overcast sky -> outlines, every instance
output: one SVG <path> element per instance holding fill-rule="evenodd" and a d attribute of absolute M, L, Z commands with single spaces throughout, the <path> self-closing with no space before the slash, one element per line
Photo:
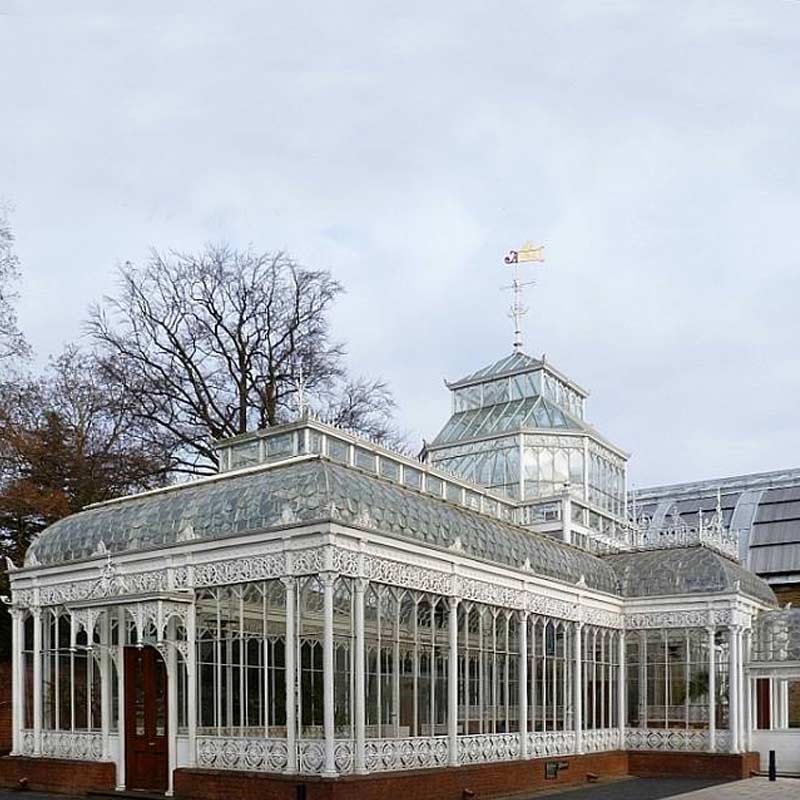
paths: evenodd
<path fill-rule="evenodd" d="M 434 436 L 450 412 L 443 377 L 454 379 L 510 352 L 512 339 L 502 255 L 529 238 L 546 246 L 546 263 L 528 270 L 537 280 L 525 325 L 526 350 L 547 358 L 591 392 L 587 417 L 605 436 L 632 453 L 630 481 L 635 486 L 800 466 L 798 345 L 800 341 L 800 3 L 788 0 L 515 2 L 363 3 L 193 3 L 171 15 L 162 14 L 163 3 L 70 4 L 0 0 L 0 194 L 16 205 L 13 221 L 24 271 L 20 320 L 41 361 L 81 334 L 87 303 L 114 289 L 117 264 L 144 258 L 149 247 L 195 249 L 212 240 L 287 251 L 304 264 L 330 268 L 349 290 L 335 312 L 335 332 L 348 342 L 351 369 L 388 378 L 399 402 L 399 422 L 417 438 Z M 136 15 L 109 15 L 103 8 L 138 8 Z"/>

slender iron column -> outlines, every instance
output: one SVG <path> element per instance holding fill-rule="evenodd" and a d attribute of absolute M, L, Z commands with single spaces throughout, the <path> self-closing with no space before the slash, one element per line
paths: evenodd
<path fill-rule="evenodd" d="M 627 688 L 626 677 L 626 631 L 620 630 L 618 635 L 619 649 L 618 657 L 617 692 L 617 708 L 619 735 L 619 745 L 620 749 L 625 749 L 626 731 L 626 704 L 627 700 L 626 693 Z"/>
<path fill-rule="evenodd" d="M 21 747 L 21 731 L 24 726 L 22 697 L 24 689 L 23 682 L 23 677 L 25 673 L 23 658 L 23 611 L 18 608 L 12 608 L 10 611 L 12 622 L 12 755 L 20 754 Z"/>
<path fill-rule="evenodd" d="M 32 607 L 33 623 L 33 720 L 34 742 L 34 755 L 40 755 L 42 746 L 42 656 L 41 652 L 42 646 L 42 614 L 40 606 Z"/>
<path fill-rule="evenodd" d="M 124 607 L 119 607 L 117 611 L 118 617 L 118 641 L 117 676 L 118 728 L 119 751 L 117 755 L 116 774 L 117 790 L 125 790 L 125 751 L 126 745 L 125 724 L 125 646 L 127 642 L 126 615 Z"/>
<path fill-rule="evenodd" d="M 752 706 L 753 702 L 753 685 L 749 673 L 744 676 L 744 730 L 743 748 L 748 753 L 752 748 L 752 731 L 754 723 L 753 710 Z M 750 661 L 751 639 L 751 631 L 748 629 L 744 631 L 743 642 L 743 673 L 744 671 L 744 665 L 749 665 Z"/>
<path fill-rule="evenodd" d="M 333 619 L 334 588 L 336 577 L 335 573 L 326 572 L 319 575 L 323 586 L 323 718 L 324 740 L 324 757 L 323 776 L 330 777 L 336 777 L 335 752 L 334 683 L 334 642 Z"/>
<path fill-rule="evenodd" d="M 739 744 L 739 657 L 740 630 L 738 626 L 729 626 L 729 680 L 728 684 L 729 704 L 729 717 L 730 749 L 731 753 L 738 753 L 740 749 Z"/>
<path fill-rule="evenodd" d="M 354 622 L 355 628 L 354 657 L 355 689 L 354 694 L 355 750 L 354 757 L 355 771 L 362 774 L 366 772 L 365 757 L 365 648 L 364 613 L 365 591 L 368 583 L 365 579 L 356 579 L 354 583 L 355 618 Z"/>
<path fill-rule="evenodd" d="M 458 608 L 459 598 L 449 597 L 449 631 L 448 674 L 448 736 L 449 762 L 450 766 L 458 766 L 459 761 L 458 750 L 458 640 Z"/>
<path fill-rule="evenodd" d="M 189 751 L 189 766 L 195 766 L 197 758 L 196 748 L 197 722 L 197 696 L 198 690 L 197 667 L 196 628 L 196 608 L 194 604 L 188 609 L 187 616 L 186 632 L 187 642 L 187 655 L 186 659 L 187 675 L 187 728 Z"/>
<path fill-rule="evenodd" d="M 574 697 L 573 702 L 575 710 L 574 719 L 575 741 L 575 752 L 580 755 L 583 751 L 583 695 L 582 672 L 582 635 L 583 623 L 577 620 L 574 624 L 574 660 L 573 687 Z"/>
<path fill-rule="evenodd" d="M 708 635 L 708 731 L 709 749 L 712 753 L 716 751 L 716 660 L 715 656 L 716 640 L 716 630 L 714 626 L 707 627 Z"/>
<path fill-rule="evenodd" d="M 103 613 L 100 632 L 101 640 L 100 665 L 101 699 L 102 760 L 109 759 L 111 710 L 111 681 L 112 673 L 110 661 L 110 613 L 110 609 Z"/>
<path fill-rule="evenodd" d="M 527 759 L 528 755 L 527 727 L 528 693 L 528 612 L 523 610 L 520 614 L 519 625 L 519 640 L 518 711 L 520 746 L 520 759 Z"/>
<path fill-rule="evenodd" d="M 291 774 L 297 772 L 297 731 L 296 698 L 297 675 L 296 664 L 297 632 L 296 609 L 296 579 L 292 577 L 283 577 L 282 581 L 286 589 L 285 604 L 286 608 L 285 657 L 285 695 L 286 719 L 287 772 Z"/>
<path fill-rule="evenodd" d="M 177 636 L 176 621 L 173 617 L 166 626 L 166 649 L 162 648 L 162 653 L 166 654 L 165 663 L 167 671 L 167 718 L 168 750 L 168 783 L 167 796 L 171 796 L 173 791 L 173 781 L 174 771 L 177 766 L 177 735 L 178 719 L 177 696 L 177 669 L 178 665 L 177 652 L 175 645 Z"/>

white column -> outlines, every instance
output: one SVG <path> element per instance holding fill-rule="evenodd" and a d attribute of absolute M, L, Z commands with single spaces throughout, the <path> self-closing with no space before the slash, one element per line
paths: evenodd
<path fill-rule="evenodd" d="M 177 694 L 177 670 L 178 666 L 177 651 L 175 645 L 177 636 L 176 627 L 176 620 L 172 617 L 166 627 L 166 649 L 162 648 L 162 652 L 166 653 L 165 663 L 167 674 L 167 707 L 168 761 L 168 786 L 166 795 L 171 796 L 173 792 L 173 781 L 174 771 L 177 766 L 177 729 L 178 717 Z"/>
<path fill-rule="evenodd" d="M 528 710 L 528 612 L 524 611 L 520 613 L 519 626 L 519 655 L 518 684 L 519 688 L 518 699 L 518 711 L 520 746 L 520 759 L 528 759 L 527 715 Z"/>
<path fill-rule="evenodd" d="M 739 741 L 739 655 L 740 630 L 737 626 L 729 626 L 729 717 L 730 751 L 737 754 L 740 750 Z"/>
<path fill-rule="evenodd" d="M 714 752 L 716 749 L 716 664 L 715 653 L 716 631 L 714 625 L 707 628 L 708 634 L 708 696 L 709 714 L 708 725 L 709 751 Z"/>
<path fill-rule="evenodd" d="M 354 678 L 355 682 L 354 699 L 355 745 L 354 760 L 355 772 L 362 774 L 366 772 L 365 757 L 365 650 L 364 611 L 365 591 L 369 582 L 363 579 L 355 579 L 354 586 L 355 639 L 354 644 Z"/>
<path fill-rule="evenodd" d="M 625 748 L 626 716 L 627 689 L 626 678 L 626 634 L 624 630 L 620 630 L 618 635 L 619 651 L 619 658 L 617 680 L 617 708 L 620 750 Z"/>
<path fill-rule="evenodd" d="M 124 607 L 118 607 L 118 649 L 117 666 L 118 730 L 119 748 L 116 765 L 116 773 L 117 791 L 125 790 L 125 754 L 126 748 L 125 721 L 125 646 L 127 642 L 126 613 Z"/>
<path fill-rule="evenodd" d="M 100 660 L 101 704 L 102 760 L 108 760 L 110 753 L 111 694 L 111 684 L 112 674 L 110 658 L 110 613 L 110 609 L 104 611 L 100 623 L 100 637 L 101 641 Z"/>
<path fill-rule="evenodd" d="M 336 777 L 335 754 L 334 686 L 334 646 L 333 623 L 333 598 L 336 573 L 322 573 L 320 577 L 323 587 L 323 719 L 324 741 L 324 762 L 322 775 L 328 777 Z"/>
<path fill-rule="evenodd" d="M 41 652 L 42 646 L 42 617 L 41 608 L 37 606 L 31 609 L 33 618 L 33 720 L 34 742 L 34 755 L 40 755 L 42 744 L 42 656 Z"/>
<path fill-rule="evenodd" d="M 196 751 L 197 721 L 197 699 L 198 689 L 197 666 L 196 629 L 196 609 L 193 604 L 187 611 L 186 633 L 187 643 L 186 659 L 187 679 L 187 729 L 189 753 L 188 763 L 190 767 L 195 766 L 197 755 Z"/>
<path fill-rule="evenodd" d="M 297 682 L 296 665 L 297 631 L 296 614 L 296 579 L 292 577 L 281 578 L 286 590 L 285 604 L 286 610 L 285 659 L 285 692 L 286 722 L 287 774 L 297 773 L 297 740 L 296 689 Z"/>
<path fill-rule="evenodd" d="M 582 633 L 583 623 L 579 621 L 574 623 L 574 662 L 573 677 L 575 748 L 577 754 L 583 753 L 583 742 L 582 738 L 583 728 L 583 707 L 582 662 Z"/>
<path fill-rule="evenodd" d="M 750 630 L 748 629 L 742 632 L 741 664 L 742 678 L 741 692 L 742 704 L 742 737 L 741 742 L 744 752 L 749 753 L 752 747 L 753 715 L 753 683 L 747 670 L 750 663 Z"/>
<path fill-rule="evenodd" d="M 23 707 L 22 699 L 24 695 L 24 680 L 25 670 L 23 656 L 24 629 L 23 624 L 23 610 L 13 607 L 10 611 L 12 622 L 12 755 L 20 754 L 21 746 L 21 731 L 24 726 Z"/>
<path fill-rule="evenodd" d="M 448 738 L 449 760 L 450 766 L 458 766 L 459 762 L 458 749 L 458 639 L 458 598 L 449 597 L 449 620 L 448 683 Z"/>

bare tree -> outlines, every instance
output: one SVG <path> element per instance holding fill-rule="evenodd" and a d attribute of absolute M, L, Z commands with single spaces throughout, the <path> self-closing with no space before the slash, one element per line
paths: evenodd
<path fill-rule="evenodd" d="M 331 338 L 329 312 L 342 288 L 327 271 L 302 268 L 281 252 L 276 254 L 239 251 L 226 246 L 209 246 L 199 254 L 153 253 L 141 268 L 127 263 L 120 269 L 121 291 L 90 310 L 89 330 L 104 353 L 104 372 L 109 385 L 121 386 L 141 419 L 155 422 L 160 434 L 173 440 L 173 471 L 191 473 L 214 472 L 216 460 L 211 441 L 286 422 L 296 411 L 296 394 L 301 383 L 314 411 L 375 437 L 385 439 L 395 435 L 391 423 L 393 399 L 384 381 L 349 377 L 344 366 L 344 346 Z"/>
<path fill-rule="evenodd" d="M 0 202 L 0 362 L 27 355 L 29 349 L 24 337 L 18 328 L 16 313 L 13 304 L 17 297 L 14 286 L 19 277 L 19 260 L 14 250 L 14 235 L 9 221 L 10 209 L 8 203 Z"/>

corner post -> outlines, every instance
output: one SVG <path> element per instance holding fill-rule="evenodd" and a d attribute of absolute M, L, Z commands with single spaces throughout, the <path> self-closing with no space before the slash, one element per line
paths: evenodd
<path fill-rule="evenodd" d="M 448 714 L 447 718 L 448 734 L 449 766 L 459 766 L 458 741 L 458 610 L 459 598 L 452 595 L 449 599 L 449 625 L 448 632 L 449 636 L 448 667 Z"/>
<path fill-rule="evenodd" d="M 740 665 L 739 656 L 740 637 L 741 635 L 739 626 L 732 624 L 729 628 L 729 640 L 728 644 L 729 656 L 729 682 L 728 686 L 729 702 L 729 717 L 730 753 L 736 753 L 740 751 L 739 733 L 740 713 L 739 693 L 740 678 L 739 669 Z"/>
<path fill-rule="evenodd" d="M 583 623 L 580 619 L 574 623 L 574 654 L 573 677 L 573 702 L 575 711 L 574 716 L 575 754 L 583 754 L 583 711 L 582 652 L 582 643 Z"/>
<path fill-rule="evenodd" d="M 285 641 L 285 672 L 286 741 L 287 755 L 286 773 L 292 774 L 297 772 L 297 737 L 296 690 L 297 677 L 296 662 L 297 634 L 296 607 L 296 578 L 287 576 L 281 579 L 285 589 L 286 624 Z"/>
<path fill-rule="evenodd" d="M 365 629 L 364 614 L 365 592 L 369 582 L 362 578 L 358 578 L 354 581 L 355 621 L 355 637 L 354 646 L 355 650 L 354 673 L 355 686 L 354 695 L 355 739 L 354 765 L 356 774 L 366 774 L 365 747 L 366 736 L 365 679 Z"/>
<path fill-rule="evenodd" d="M 195 766 L 197 757 L 197 676 L 196 619 L 196 607 L 194 603 L 187 609 L 186 635 L 187 643 L 187 655 L 186 659 L 187 673 L 187 729 L 189 752 L 189 766 Z"/>
<path fill-rule="evenodd" d="M 41 755 L 42 749 L 42 620 L 41 607 L 37 605 L 31 609 L 33 618 L 33 721 L 34 743 L 34 755 Z"/>
<path fill-rule="evenodd" d="M 618 657 L 619 661 L 618 665 L 617 682 L 617 719 L 619 731 L 619 749 L 625 749 L 626 743 L 626 709 L 627 699 L 626 695 L 627 689 L 626 666 L 626 631 L 623 629 L 618 632 Z"/>
<path fill-rule="evenodd" d="M 716 642 L 716 627 L 710 624 L 707 629 L 708 635 L 708 731 L 709 752 L 716 752 L 716 660 L 715 656 Z"/>
<path fill-rule="evenodd" d="M 335 749 L 334 662 L 334 632 L 333 628 L 334 590 L 337 575 L 333 572 L 322 572 L 319 576 L 323 586 L 323 719 L 324 741 L 324 758 L 322 774 L 325 777 L 336 777 Z"/>
<path fill-rule="evenodd" d="M 112 673 L 110 659 L 111 638 L 110 633 L 110 610 L 106 610 L 103 614 L 100 625 L 101 649 L 100 655 L 101 713 L 102 750 L 102 759 L 107 760 L 110 755 L 111 692 L 111 683 Z"/>
<path fill-rule="evenodd" d="M 126 612 L 124 606 L 119 606 L 117 611 L 118 617 L 117 701 L 118 705 L 118 730 L 119 748 L 116 766 L 116 787 L 117 791 L 125 790 L 126 741 L 125 704 L 125 648 L 127 641 Z"/>
<path fill-rule="evenodd" d="M 23 658 L 23 611 L 18 608 L 10 608 L 12 621 L 12 755 L 20 754 L 22 742 L 21 732 L 24 725 L 22 696 L 23 698 L 23 677 L 25 673 Z"/>
<path fill-rule="evenodd" d="M 527 728 L 528 718 L 528 625 L 529 611 L 521 611 L 519 618 L 519 652 L 518 685 L 518 711 L 520 746 L 520 759 L 528 759 L 528 745 Z"/>

